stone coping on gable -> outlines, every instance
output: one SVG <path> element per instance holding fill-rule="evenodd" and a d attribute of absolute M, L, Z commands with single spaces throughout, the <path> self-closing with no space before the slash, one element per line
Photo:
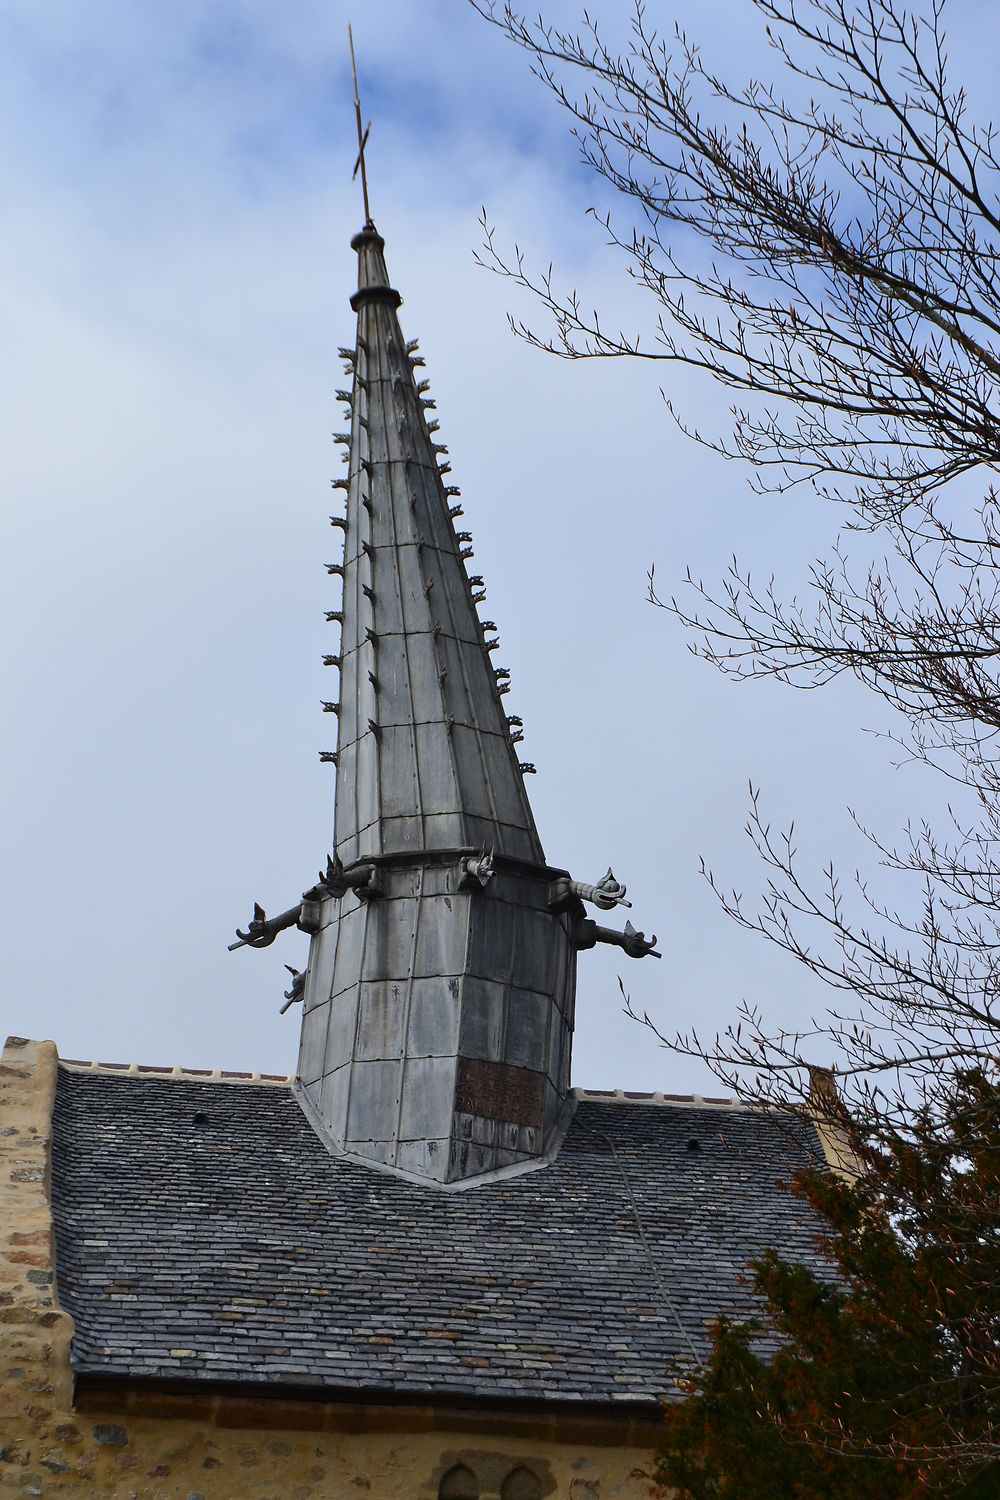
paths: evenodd
<path fill-rule="evenodd" d="M 256 1070 L 228 1070 L 217 1068 L 198 1068 L 179 1065 L 152 1065 L 133 1062 L 124 1063 L 68 1058 L 59 1058 L 59 1066 L 75 1072 L 96 1073 L 133 1077 L 144 1076 L 230 1083 L 267 1083 L 286 1086 L 294 1084 L 296 1075 L 267 1073 Z M 595 1089 L 576 1086 L 570 1091 L 573 1099 L 629 1104 L 733 1108 L 752 1107 L 730 1097 L 708 1096 L 657 1091 L 640 1091 L 617 1089 Z"/>
<path fill-rule="evenodd" d="M 59 1066 L 72 1072 L 97 1073 L 132 1077 L 147 1076 L 163 1079 L 199 1080 L 208 1082 L 268 1084 L 288 1086 L 294 1082 L 294 1075 L 267 1073 L 256 1070 L 227 1070 L 216 1068 L 197 1068 L 193 1067 L 108 1062 L 103 1061 L 59 1058 Z"/>

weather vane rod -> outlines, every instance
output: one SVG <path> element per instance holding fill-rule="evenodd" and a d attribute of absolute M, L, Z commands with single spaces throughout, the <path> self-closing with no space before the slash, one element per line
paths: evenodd
<path fill-rule="evenodd" d="M 354 99 L 359 147 L 358 155 L 352 175 L 352 180 L 356 179 L 360 168 L 366 225 L 371 225 L 371 219 L 364 152 L 371 126 L 371 121 L 363 130 L 352 31 L 349 23 L 348 29 L 354 89 Z"/>

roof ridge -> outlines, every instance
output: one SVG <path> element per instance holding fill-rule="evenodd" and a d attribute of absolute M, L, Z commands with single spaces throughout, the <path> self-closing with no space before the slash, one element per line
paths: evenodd
<path fill-rule="evenodd" d="M 273 1085 L 291 1085 L 295 1075 L 266 1073 L 256 1070 L 225 1070 L 217 1068 L 196 1068 L 192 1067 L 110 1062 L 64 1058 L 59 1058 L 59 1066 L 74 1072 L 96 1073 L 117 1076 L 148 1077 L 230 1083 L 263 1083 Z"/>
<path fill-rule="evenodd" d="M 571 1094 L 578 1101 L 594 1101 L 629 1104 L 678 1105 L 700 1108 L 705 1107 L 716 1107 L 731 1108 L 748 1107 L 734 1097 L 704 1096 L 696 1093 L 688 1094 L 667 1093 L 658 1091 L 648 1092 L 618 1089 L 597 1089 L 574 1087 Z"/>
<path fill-rule="evenodd" d="M 295 1082 L 295 1075 L 268 1073 L 257 1070 L 232 1070 L 164 1065 L 102 1061 L 94 1059 L 59 1058 L 59 1066 L 69 1071 L 125 1077 L 146 1077 L 230 1083 L 260 1083 L 289 1086 Z M 575 1100 L 631 1105 L 684 1106 L 695 1108 L 724 1108 L 733 1109 L 747 1106 L 733 1097 L 707 1096 L 656 1091 L 651 1092 L 619 1089 L 600 1089 L 575 1086 L 571 1093 Z"/>

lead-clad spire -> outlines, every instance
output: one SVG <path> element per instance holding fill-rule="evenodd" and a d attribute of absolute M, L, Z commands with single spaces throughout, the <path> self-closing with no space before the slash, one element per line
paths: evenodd
<path fill-rule="evenodd" d="M 628 923 L 621 933 L 587 918 L 584 902 L 606 911 L 628 901 L 611 871 L 593 885 L 546 866 L 525 791 L 515 748 L 520 722 L 504 713 L 507 671 L 493 667 L 491 629 L 477 618 L 483 580 L 466 575 L 471 537 L 454 527 L 456 490 L 445 485 L 424 383 L 415 377 L 415 345 L 404 344 L 379 235 L 369 217 L 361 114 L 355 79 L 355 107 L 367 222 L 352 242 L 359 261 L 358 289 L 350 300 L 359 322 L 355 350 L 343 350 L 354 378 L 348 403 L 347 475 L 333 483 L 346 494 L 346 511 L 330 518 L 344 537 L 343 558 L 326 566 L 343 580 L 343 599 L 327 618 L 341 626 L 340 650 L 324 657 L 340 674 L 340 698 L 323 704 L 338 719 L 338 748 L 321 754 L 337 764 L 333 854 L 299 904 L 270 919 L 260 905 L 232 947 L 266 947 L 292 925 L 312 934 L 307 971 L 293 973 L 284 1008 L 303 1002 L 296 1096 L 329 1149 L 443 1187 L 543 1165 L 554 1157 L 571 1114 L 570 1063 L 578 950 L 606 941 L 639 958 L 656 948 Z"/>
<path fill-rule="evenodd" d="M 327 565 L 344 580 L 342 606 L 328 613 L 341 627 L 341 648 L 326 659 L 341 672 L 338 739 L 333 858 L 300 906 L 269 920 L 260 908 L 240 942 L 264 947 L 293 922 L 312 934 L 307 972 L 295 977 L 285 999 L 304 1001 L 297 1096 L 330 1149 L 444 1186 L 550 1161 L 572 1110 L 570 1059 L 578 949 L 612 941 L 636 958 L 653 949 L 640 932 L 612 932 L 586 917 L 584 901 L 608 910 L 626 897 L 610 871 L 597 885 L 579 883 L 544 863 L 502 699 L 506 672 L 492 668 L 491 645 L 476 610 L 480 581 L 466 574 L 469 535 L 457 531 L 422 390 L 397 320 L 399 297 L 386 275 L 382 240 L 369 222 L 352 243 L 359 256 L 359 286 L 351 301 L 358 318 L 347 445 L 346 512 L 332 519 L 344 534 L 344 557 Z"/>
<path fill-rule="evenodd" d="M 465 561 L 471 553 L 466 534 L 457 533 L 438 458 L 444 450 L 433 441 L 420 385 L 396 315 L 401 298 L 388 282 L 381 236 L 369 225 L 351 241 L 358 254 L 359 282 L 350 303 L 359 316 L 351 406 L 346 515 L 333 521 L 345 530 L 342 608 L 340 664 L 340 691 L 334 848 L 343 864 L 404 851 L 473 848 L 538 864 L 544 862 L 503 703 L 487 637 L 479 619 Z"/>

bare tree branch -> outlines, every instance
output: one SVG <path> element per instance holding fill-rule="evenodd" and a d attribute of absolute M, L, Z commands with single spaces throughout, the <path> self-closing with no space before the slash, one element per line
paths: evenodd
<path fill-rule="evenodd" d="M 761 935 L 821 979 L 832 995 L 827 1012 L 788 1031 L 748 1005 L 722 1036 L 662 1035 L 649 1015 L 636 1016 L 677 1052 L 700 1058 L 738 1095 L 800 1111 L 817 1107 L 809 1070 L 818 1048 L 835 1049 L 842 1096 L 826 1104 L 876 1186 L 893 1231 L 904 1239 L 920 1213 L 916 1198 L 893 1215 L 891 1164 L 916 1149 L 919 1160 L 955 1162 L 956 1096 L 994 1100 L 1000 1040 L 1000 508 L 1000 154 L 995 126 L 978 121 L 949 76 L 942 0 L 755 0 L 778 80 L 727 81 L 681 29 L 664 41 L 653 25 L 654 8 L 635 0 L 622 46 L 609 43 L 593 15 L 575 33 L 528 20 L 503 0 L 470 0 L 476 10 L 527 55 L 533 72 L 563 107 L 602 200 L 590 213 L 650 310 L 643 326 L 618 330 L 547 270 L 536 274 L 518 249 L 503 253 L 484 209 L 481 264 L 533 295 L 546 321 L 543 331 L 512 318 L 515 334 L 562 359 L 629 359 L 702 371 L 733 394 L 730 432 L 708 435 L 690 422 L 677 395 L 664 391 L 668 414 L 687 434 L 723 457 L 746 462 L 757 494 L 805 485 L 836 505 L 841 534 L 791 597 L 775 578 L 753 579 L 736 558 L 717 587 L 689 575 L 679 598 L 660 595 L 651 571 L 649 597 L 689 628 L 694 652 L 735 681 L 771 678 L 810 691 L 850 675 L 894 712 L 896 750 L 940 772 L 955 801 L 942 826 L 916 817 L 895 842 L 860 824 L 884 879 L 857 872 L 845 886 L 831 866 L 819 882 L 801 873 L 793 829 L 772 829 L 753 787 L 747 831 L 765 870 L 763 890 L 751 902 L 704 871 L 721 907 L 738 926 Z M 961 1478 L 1000 1458 L 1000 1332 L 993 1288 L 981 1288 L 992 1310 L 951 1323 L 947 1287 L 930 1313 L 943 1349 L 940 1378 L 956 1401 L 925 1445 L 915 1428 L 866 1435 L 860 1451 L 936 1473 L 943 1462 Z M 998 1200 L 971 1202 L 959 1161 L 935 1179 L 937 1220 L 977 1244 L 995 1240 Z M 850 1452 L 851 1432 L 824 1428 L 811 1441 Z M 975 1386 L 979 1408 L 974 1432 L 959 1396 Z M 885 881 L 900 882 L 895 902 L 881 894 Z"/>

